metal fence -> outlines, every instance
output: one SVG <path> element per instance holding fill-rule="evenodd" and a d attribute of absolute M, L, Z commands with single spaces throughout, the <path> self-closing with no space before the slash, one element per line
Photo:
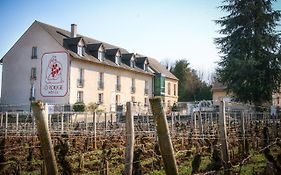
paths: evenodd
<path fill-rule="evenodd" d="M 87 112 L 83 112 L 61 111 L 57 109 L 49 112 L 48 119 L 49 130 L 53 133 L 89 133 L 93 132 L 94 116 L 97 130 L 97 134 L 115 134 L 120 132 L 124 132 L 125 113 L 117 113 L 99 112 L 95 113 Z M 199 137 L 214 137 L 218 134 L 219 112 L 215 107 L 213 111 L 205 111 L 204 110 L 192 112 L 190 116 L 183 112 L 183 108 L 176 112 L 172 112 L 167 115 L 167 119 L 169 124 L 171 134 L 177 133 L 178 134 L 191 132 L 195 134 Z M 247 124 L 257 122 L 271 124 L 279 122 L 279 117 L 272 117 L 269 112 L 255 112 L 251 107 L 235 105 L 232 103 L 227 103 L 225 108 L 226 112 L 226 123 L 227 129 L 231 129 L 235 127 L 240 127 L 242 119 Z M 12 133 L 19 133 L 34 134 L 36 131 L 36 127 L 33 114 L 29 112 L 2 112 L 0 115 L 0 131 L 7 134 Z M 138 132 L 150 132 L 155 130 L 154 125 L 154 120 L 151 114 L 148 110 L 144 110 L 135 104 L 134 109 L 135 130 Z"/>

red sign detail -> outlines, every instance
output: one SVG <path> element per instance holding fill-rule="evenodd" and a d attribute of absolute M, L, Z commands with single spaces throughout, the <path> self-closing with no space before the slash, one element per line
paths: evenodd
<path fill-rule="evenodd" d="M 49 62 L 48 65 L 47 69 L 46 70 L 46 78 L 45 80 L 47 84 L 54 83 L 54 84 L 63 83 L 62 74 L 62 72 L 61 74 L 63 68 L 61 63 L 56 59 L 56 56 L 52 56 L 52 57 Z"/>

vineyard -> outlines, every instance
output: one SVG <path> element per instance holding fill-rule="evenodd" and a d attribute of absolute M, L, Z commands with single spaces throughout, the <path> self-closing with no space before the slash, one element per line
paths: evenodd
<path fill-rule="evenodd" d="M 117 116 L 113 113 L 54 113 L 48 115 L 47 125 L 50 132 L 52 146 L 59 174 L 127 174 L 127 165 L 132 165 L 132 174 L 136 175 L 147 174 L 165 174 L 170 167 L 165 164 L 165 159 L 174 157 L 178 174 L 278 174 L 281 170 L 281 142 L 279 138 L 280 132 L 280 116 L 273 116 L 268 112 L 256 112 L 244 106 L 235 108 L 231 103 L 222 104 L 219 111 L 199 111 L 190 116 L 184 116 L 175 111 L 170 115 L 165 116 L 165 121 L 168 125 L 168 131 L 167 136 L 159 131 L 159 123 L 156 113 L 136 113 L 134 105 L 125 116 Z M 35 114 L 15 112 L 6 112 L 1 114 L 0 123 L 1 134 L 0 147 L 0 174 L 46 174 L 46 163 L 44 157 L 44 147 L 37 131 L 39 126 L 35 121 Z M 172 144 L 172 155 L 162 150 L 161 140 L 169 145 L 169 140 L 163 140 L 169 138 Z M 132 161 L 127 161 L 128 151 L 132 146 L 133 150 Z M 133 132 L 128 127 L 128 117 L 132 118 Z M 131 138 L 133 142 L 127 141 Z"/>

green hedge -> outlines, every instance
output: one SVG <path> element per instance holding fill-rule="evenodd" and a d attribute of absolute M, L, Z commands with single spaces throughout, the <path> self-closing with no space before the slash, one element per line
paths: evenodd
<path fill-rule="evenodd" d="M 76 112 L 85 112 L 86 107 L 84 103 L 82 102 L 76 102 L 73 106 L 73 110 Z"/>

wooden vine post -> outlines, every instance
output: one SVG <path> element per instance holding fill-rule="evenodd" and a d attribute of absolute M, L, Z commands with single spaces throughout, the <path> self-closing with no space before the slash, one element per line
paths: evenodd
<path fill-rule="evenodd" d="M 196 118 L 196 114 L 195 111 L 192 115 L 192 122 L 191 127 L 193 130 L 195 134 L 196 131 L 196 126 L 197 128 L 196 124 L 197 116 Z"/>
<path fill-rule="evenodd" d="M 240 117 L 241 122 L 240 120 L 241 125 L 240 127 L 241 129 L 240 133 L 241 131 L 242 141 L 242 154 L 245 155 L 246 153 L 246 145 L 245 130 L 245 114 L 243 110 L 241 113 L 241 119 Z"/>
<path fill-rule="evenodd" d="M 93 112 L 93 145 L 94 149 L 97 149 L 96 136 L 96 112 Z"/>
<path fill-rule="evenodd" d="M 104 133 L 106 137 L 107 133 L 107 113 L 104 113 L 105 127 L 104 126 L 105 133 Z"/>
<path fill-rule="evenodd" d="M 220 140 L 222 147 L 222 153 L 223 163 L 225 170 L 228 170 L 229 168 L 229 156 L 228 151 L 227 134 L 226 128 L 225 109 L 225 102 L 223 101 L 221 101 L 220 106 L 219 124 L 219 128 Z M 225 174 L 228 174 L 228 171 L 225 171 Z"/>
<path fill-rule="evenodd" d="M 134 117 L 132 111 L 132 104 L 131 102 L 127 102 L 126 107 L 127 107 L 126 118 L 126 144 L 125 161 L 125 175 L 132 175 L 133 165 L 134 146 L 135 137 L 134 136 Z"/>
<path fill-rule="evenodd" d="M 6 112 L 5 115 L 5 139 L 7 139 L 8 125 L 8 112 Z"/>
<path fill-rule="evenodd" d="M 174 112 L 172 112 L 171 115 L 171 134 L 174 134 Z"/>
<path fill-rule="evenodd" d="M 35 101 L 37 102 L 32 102 L 32 106 L 33 114 L 34 114 L 37 127 L 37 131 L 41 146 L 42 146 L 42 152 L 44 160 L 46 167 L 47 174 L 58 175 L 58 170 L 56 161 L 53 147 L 50 134 L 49 132 L 47 120 L 48 114 L 48 106 L 46 103 L 45 105 L 41 102 L 39 101 Z"/>
<path fill-rule="evenodd" d="M 177 175 L 178 173 L 177 165 L 175 160 L 173 147 L 169 133 L 169 130 L 167 120 L 163 110 L 162 99 L 159 97 L 154 98 L 150 99 L 151 109 L 152 107 L 152 112 L 156 122 L 156 126 L 158 138 L 158 140 L 164 164 L 164 168 L 167 175 Z"/>
<path fill-rule="evenodd" d="M 204 130 L 202 118 L 202 112 L 200 111 L 198 112 L 199 126 L 199 133 L 200 141 L 201 139 L 204 143 Z"/>

